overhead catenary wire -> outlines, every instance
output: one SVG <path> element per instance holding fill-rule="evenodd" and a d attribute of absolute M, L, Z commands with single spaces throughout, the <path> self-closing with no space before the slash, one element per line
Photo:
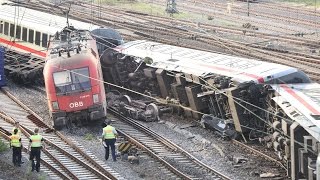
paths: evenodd
<path fill-rule="evenodd" d="M 263 109 L 254 105 L 249 103 L 249 102 L 243 100 L 235 97 L 232 98 L 234 98 L 251 105 L 262 110 L 268 112 L 266 113 L 270 113 L 273 114 L 273 113 Z M 190 109 L 192 108 L 185 107 L 180 104 L 179 103 L 179 107 L 182 107 L 180 108 L 186 109 L 190 111 L 198 113 L 203 115 L 204 113 L 197 111 Z M 162 103 L 166 103 L 166 100 L 161 100 L 159 101 L 159 98 L 154 98 L 150 96 L 148 97 L 150 98 Z M 121 88 L 125 90 L 130 91 L 134 93 L 135 93 L 135 91 L 115 85 L 115 87 Z M 260 117 L 252 112 L 250 112 L 266 123 L 269 123 L 265 121 Z M 142 95 L 147 96 L 144 94 L 140 93 L 140 95 Z M 95 37 L 99 38 L 101 37 L 97 36 Z M 106 47 L 110 48 L 112 47 L 108 46 Z M 247 108 L 243 106 L 243 108 L 247 109 Z M 40 50 L 43 51 L 48 49 L 43 49 L 45 50 Z M 110 82 L 109 85 L 112 85 Z M 104 44 L 103 44 L 101 45 L 106 45 Z M 175 105 L 177 105 L 176 103 Z M 242 106 L 241 104 L 240 106 Z M 281 118 L 283 118 L 282 116 Z"/>
<path fill-rule="evenodd" d="M 56 66 L 53 67 L 55 67 L 65 71 L 79 75 L 90 79 L 93 80 L 104 83 L 105 84 L 118 88 L 134 93 L 154 100 L 159 103 L 167 105 L 170 105 L 177 106 L 183 109 L 197 113 L 204 115 L 208 115 L 208 114 L 200 112 L 201 111 L 194 110 L 188 107 L 181 105 L 180 103 L 178 104 L 173 103 L 169 102 L 165 99 L 157 97 L 155 97 L 145 94 L 129 89 L 122 86 L 117 85 L 106 81 L 90 77 L 73 71 L 74 70 L 66 69 Z M 270 133 L 264 132 L 260 130 L 252 128 L 247 126 L 241 125 L 241 127 L 242 127 L 257 131 L 264 134 L 269 135 L 273 135 Z M 250 110 L 243 106 L 243 108 L 244 108 L 248 110 L 254 115 L 258 117 L 259 119 L 264 121 L 263 119 L 256 114 Z M 304 145 L 304 143 L 294 140 L 296 143 L 302 146 Z M 280 129 L 276 129 L 280 132 L 282 131 Z M 312 151 L 312 149 L 310 149 L 308 150 Z M 288 135 L 287 138 L 290 138 Z"/>
<path fill-rule="evenodd" d="M 198 113 L 203 114 L 205 113 L 198 112 Z M 124 88 L 122 87 L 118 86 L 120 87 L 118 88 Z M 142 95 L 146 95 L 144 94 L 139 94 Z M 244 101 L 245 102 L 245 101 L 241 99 L 241 101 Z M 128 90 L 130 89 L 126 89 L 124 90 Z M 263 110 L 267 112 L 267 111 L 263 109 Z M 250 103 L 248 102 L 246 102 L 246 103 Z M 130 91 L 132 91 L 131 89 Z M 195 110 L 194 112 L 196 112 Z M 270 113 L 269 111 L 268 113 Z M 281 118 L 283 118 L 282 116 Z M 189 107 L 189 109 L 190 109 L 190 108 Z"/>

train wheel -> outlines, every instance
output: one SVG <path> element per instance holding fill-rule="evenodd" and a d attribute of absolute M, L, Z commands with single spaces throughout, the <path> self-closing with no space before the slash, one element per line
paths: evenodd
<path fill-rule="evenodd" d="M 67 117 L 66 123 L 66 127 L 67 129 L 71 129 L 72 127 L 72 122 L 69 117 L 68 119 Z"/>
<path fill-rule="evenodd" d="M 63 129 L 63 126 L 59 125 L 61 126 L 57 125 L 53 124 L 55 125 L 53 125 L 54 129 L 59 130 Z"/>
<path fill-rule="evenodd" d="M 149 103 L 151 104 L 148 104 L 146 108 L 146 113 L 151 117 L 147 119 L 150 119 L 153 121 L 155 121 L 159 120 L 159 109 L 157 105 L 153 103 Z"/>
<path fill-rule="evenodd" d="M 120 100 L 120 101 L 126 103 L 124 104 L 130 105 L 132 101 L 130 97 L 127 95 L 123 95 Z"/>

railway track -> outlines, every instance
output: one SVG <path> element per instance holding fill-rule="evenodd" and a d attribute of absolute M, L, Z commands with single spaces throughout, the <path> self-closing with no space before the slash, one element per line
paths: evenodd
<path fill-rule="evenodd" d="M 291 23 L 303 25 L 312 28 L 316 28 L 318 27 L 317 20 L 318 15 L 315 12 L 305 11 L 301 8 L 298 12 L 299 13 L 297 17 L 293 16 L 293 14 L 297 14 L 297 10 L 296 8 L 286 8 L 282 7 L 282 8 L 278 7 L 274 2 L 273 5 L 269 4 L 269 5 L 258 3 L 252 3 L 254 4 L 250 4 L 251 8 L 250 11 L 250 15 L 263 18 L 267 18 L 269 20 L 274 20 L 287 23 Z M 207 7 L 214 8 L 217 10 L 226 9 L 227 5 L 226 3 L 221 3 L 215 2 L 215 4 L 207 0 L 201 0 L 197 3 L 203 7 Z M 243 5 L 243 3 L 232 3 L 228 6 L 234 7 L 232 9 L 233 12 L 237 12 L 237 14 L 241 14 L 243 16 L 247 16 L 248 9 L 247 8 L 247 4 Z M 188 2 L 191 3 L 191 1 Z M 282 13 L 285 12 L 287 13 Z"/>
<path fill-rule="evenodd" d="M 0 95 L 1 102 L 0 103 L 0 124 L 2 137 L 7 138 L 13 127 L 14 122 L 19 121 L 21 126 L 22 138 L 22 144 L 26 147 L 28 143 L 28 140 L 34 128 L 38 128 L 44 133 L 41 133 L 45 141 L 46 149 L 42 149 L 41 163 L 44 165 L 42 170 L 48 174 L 53 179 L 125 179 L 109 167 L 104 163 L 90 153 L 85 151 L 83 147 L 68 139 L 44 123 L 40 117 L 5 90 L 1 90 Z M 28 152 L 26 148 L 24 152 Z"/>
<path fill-rule="evenodd" d="M 130 27 L 130 30 L 134 31 L 136 29 L 140 29 L 140 30 L 148 33 L 150 37 L 155 37 L 151 35 L 158 34 L 167 35 L 174 34 L 181 38 L 185 38 L 193 36 L 191 35 L 196 35 L 199 41 L 203 42 L 207 44 L 211 44 L 215 46 L 219 46 L 221 48 L 230 47 L 234 51 L 240 52 L 240 54 L 245 54 L 249 56 L 273 62 L 289 65 L 299 68 L 313 75 L 317 76 L 316 69 L 314 68 L 319 68 L 312 63 L 318 64 L 319 62 L 318 58 L 306 54 L 287 51 L 286 53 L 281 52 L 277 52 L 277 50 L 271 50 L 263 49 L 263 47 L 255 45 L 249 45 L 249 47 L 244 43 L 234 42 L 230 42 L 224 39 L 218 39 L 218 37 L 213 37 L 209 35 L 205 34 L 186 31 L 180 31 L 176 29 L 151 29 L 146 27 L 142 24 L 138 25 L 133 23 Z M 164 24 L 160 22 L 156 21 L 153 23 L 157 23 L 163 26 Z M 128 25 L 122 24 L 123 28 L 128 28 Z M 147 19 L 140 19 L 148 22 Z M 98 6 L 94 6 L 97 10 L 98 10 Z M 173 44 L 173 42 L 167 42 L 169 44 Z M 127 16 L 128 16 L 128 13 L 123 13 Z M 188 45 L 184 45 L 182 46 L 189 47 Z M 297 64 L 292 64 L 293 61 Z M 263 56 L 269 56 L 266 58 Z M 301 66 L 302 63 L 305 66 Z M 317 78 L 313 80 L 318 80 Z M 216 42 L 222 43 L 220 44 Z M 277 59 L 273 57 L 279 58 Z M 101 8 L 104 9 L 104 7 Z"/>
<path fill-rule="evenodd" d="M 190 48 L 195 48 L 194 43 L 205 45 L 204 47 L 199 46 L 195 49 L 211 51 L 208 45 L 213 45 L 218 48 L 223 49 L 227 52 L 236 55 L 243 55 L 268 61 L 292 66 L 306 71 L 315 81 L 319 81 L 320 79 L 318 71 L 319 67 L 312 64 L 314 63 L 318 64 L 319 62 L 318 58 L 301 53 L 292 53 L 289 51 L 285 53 L 275 50 L 261 49 L 263 46 L 253 45 L 247 45 L 244 43 L 233 41 L 210 34 L 205 34 L 198 32 L 191 32 L 179 29 L 173 26 L 170 27 L 168 21 L 152 19 L 151 24 L 158 25 L 161 27 L 154 28 L 150 28 L 150 21 L 139 16 L 139 14 L 129 13 L 118 10 L 118 13 L 122 14 L 123 16 L 140 19 L 139 23 L 132 20 L 125 21 L 121 20 L 116 20 L 111 17 L 115 17 L 115 9 L 111 9 L 109 17 L 107 14 L 103 13 L 101 19 L 94 23 L 104 26 L 110 25 L 119 27 L 136 33 L 140 39 L 146 39 L 160 42 L 168 44 L 177 45 Z M 90 21 L 91 17 L 90 12 L 82 11 L 75 8 L 70 15 L 84 21 Z M 193 42 L 191 45 L 186 42 L 177 42 L 179 38 L 188 41 Z M 98 7 L 94 5 L 90 5 L 96 11 L 95 14 L 99 11 Z M 63 6 L 55 13 L 61 13 L 63 9 Z M 108 7 L 101 7 L 100 9 L 104 10 Z M 83 6 L 88 8 L 89 5 L 84 4 Z M 169 38 L 173 36 L 174 34 L 176 38 Z M 51 6 L 47 3 L 43 5 Z M 196 39 L 192 39 L 191 37 L 197 37 Z M 43 11 L 45 8 L 41 7 Z"/>
<path fill-rule="evenodd" d="M 183 26 L 188 26 L 192 27 L 196 25 L 192 22 L 184 20 L 163 17 L 140 13 L 136 13 L 119 8 L 110 6 L 106 6 L 98 7 L 98 5 L 94 5 L 83 3 L 82 2 L 82 6 L 87 8 L 91 8 L 97 13 L 102 10 L 108 11 L 108 13 L 102 13 L 105 20 L 108 15 L 110 19 L 113 17 L 117 17 L 118 22 L 122 22 L 128 24 L 131 22 L 134 26 L 136 22 L 142 26 L 146 26 L 146 28 L 151 29 L 150 25 L 154 25 L 161 28 L 158 29 L 169 33 L 174 33 L 168 30 L 175 30 L 176 34 L 180 29 L 182 34 L 184 33 L 189 36 L 192 32 L 188 30 L 182 29 L 173 25 L 176 24 Z M 267 33 L 246 29 L 246 33 L 248 34 L 248 37 L 252 36 L 271 40 L 269 39 L 279 40 L 282 42 L 295 43 L 293 44 L 302 45 L 315 46 L 315 47 L 319 46 L 319 42 L 315 40 L 311 39 L 302 38 L 282 35 L 276 35 L 272 33 Z M 230 33 L 234 34 L 243 35 L 244 28 L 231 27 L 227 27 L 216 25 L 211 24 L 201 23 L 201 27 L 207 29 L 216 29 L 216 30 Z M 161 32 L 157 32 L 158 33 L 162 34 Z"/>
<path fill-rule="evenodd" d="M 141 148 L 167 168 L 171 172 L 175 174 L 170 177 L 176 176 L 180 179 L 230 179 L 228 176 L 220 173 L 214 169 L 206 165 L 184 150 L 170 141 L 147 128 L 136 121 L 123 115 L 116 110 L 111 108 L 109 111 L 120 119 L 119 121 L 113 122 L 119 132 L 128 138 L 130 142 Z"/>
<path fill-rule="evenodd" d="M 287 169 L 282 163 L 282 162 L 270 156 L 265 154 L 258 150 L 254 149 L 254 148 L 239 141 L 233 139 L 232 141 L 233 143 L 234 144 L 247 150 L 248 151 L 252 152 L 254 154 L 258 154 L 256 155 L 260 156 L 266 160 L 274 163 L 279 167 L 285 170 L 286 172 L 287 170 Z"/>

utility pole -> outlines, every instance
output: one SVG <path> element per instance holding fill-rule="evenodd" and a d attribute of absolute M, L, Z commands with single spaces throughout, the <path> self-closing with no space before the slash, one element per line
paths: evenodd
<path fill-rule="evenodd" d="M 318 36 L 317 23 L 317 21 L 315 21 L 315 26 L 316 32 L 317 38 Z M 315 16 L 317 13 L 317 0 L 315 0 Z"/>
<path fill-rule="evenodd" d="M 247 0 L 247 14 L 249 17 L 249 0 Z"/>
<path fill-rule="evenodd" d="M 166 12 L 171 14 L 172 15 L 174 13 L 178 13 L 177 6 L 176 8 L 177 5 L 176 0 L 167 0 L 167 3 Z"/>

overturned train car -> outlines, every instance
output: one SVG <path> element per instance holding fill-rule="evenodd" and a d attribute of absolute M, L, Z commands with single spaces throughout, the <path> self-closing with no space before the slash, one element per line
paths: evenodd
<path fill-rule="evenodd" d="M 263 62 L 249 59 L 173 46 L 154 42 L 142 41 L 133 41 L 109 50 L 102 58 L 105 80 L 112 83 L 143 93 L 175 102 L 184 107 L 183 112 L 184 116 L 200 120 L 204 127 L 211 128 L 223 136 L 234 138 L 239 137 L 247 139 L 257 139 L 274 149 L 278 154 L 280 159 L 286 164 L 289 176 L 293 179 L 320 177 L 320 142 L 320 105 L 319 101 L 320 85 L 311 83 L 306 74 L 294 68 L 279 64 Z"/>

